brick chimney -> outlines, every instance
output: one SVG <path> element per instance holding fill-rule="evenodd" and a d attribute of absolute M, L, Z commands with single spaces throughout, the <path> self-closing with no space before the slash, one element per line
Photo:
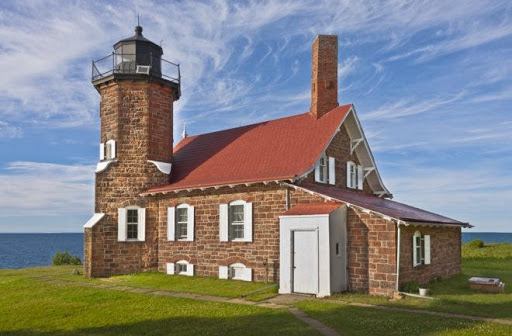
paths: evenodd
<path fill-rule="evenodd" d="M 334 108 L 338 106 L 338 35 L 318 35 L 313 42 L 312 51 L 312 76 L 311 99 L 311 114 L 317 118 L 321 117 Z"/>

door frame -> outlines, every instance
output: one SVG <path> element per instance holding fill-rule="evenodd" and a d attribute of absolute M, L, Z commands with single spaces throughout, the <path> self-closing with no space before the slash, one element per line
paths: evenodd
<path fill-rule="evenodd" d="M 316 256 L 315 260 L 316 264 L 314 268 L 316 268 L 316 287 L 314 293 L 307 293 L 310 294 L 315 294 L 315 295 L 319 293 L 320 274 L 319 267 L 320 262 L 319 259 L 319 253 L 318 249 L 319 245 L 319 231 L 318 226 L 317 228 L 307 229 L 292 229 L 290 234 L 291 242 L 291 250 L 290 248 L 291 256 L 290 255 L 291 264 L 290 262 L 291 270 L 290 268 L 291 274 L 290 276 L 291 280 L 291 293 L 297 293 L 304 294 L 306 293 L 295 292 L 295 271 L 294 273 L 295 266 L 295 232 L 313 232 L 315 235 L 314 239 L 315 243 L 314 249 Z"/>

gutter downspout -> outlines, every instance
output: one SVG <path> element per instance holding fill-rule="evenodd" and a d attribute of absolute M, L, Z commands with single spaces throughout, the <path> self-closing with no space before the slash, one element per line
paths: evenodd
<path fill-rule="evenodd" d="M 401 233 L 400 226 L 401 222 L 397 222 L 397 245 L 396 264 L 396 284 L 395 288 L 397 293 L 399 292 L 399 283 L 400 259 L 401 239 Z"/>

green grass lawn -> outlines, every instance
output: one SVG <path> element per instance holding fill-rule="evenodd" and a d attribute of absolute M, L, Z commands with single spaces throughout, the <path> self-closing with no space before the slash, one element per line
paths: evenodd
<path fill-rule="evenodd" d="M 62 269 L 53 267 L 53 272 L 50 271 L 51 277 L 68 281 L 79 282 L 106 283 L 110 285 L 135 287 L 148 289 L 188 293 L 217 296 L 231 298 L 241 297 L 243 294 L 245 299 L 253 301 L 261 301 L 276 296 L 278 290 L 277 286 L 271 283 L 251 282 L 232 280 L 226 280 L 210 277 L 197 276 L 191 277 L 176 275 L 169 275 L 159 272 L 152 272 L 138 273 L 107 278 L 89 279 L 79 275 L 72 275 L 72 270 L 76 267 L 66 266 Z M 245 295 L 258 290 L 258 292 L 245 296 Z"/>
<path fill-rule="evenodd" d="M 186 335 L 192 334 L 203 335 L 259 335 L 263 334 L 282 335 L 304 335 L 317 334 L 314 330 L 298 320 L 285 309 L 268 309 L 257 307 L 215 302 L 207 302 L 187 299 L 123 292 L 96 288 L 54 284 L 41 282 L 30 277 L 43 275 L 59 277 L 70 273 L 70 268 L 49 267 L 20 270 L 0 270 L 0 335 L 7 335 Z"/>
<path fill-rule="evenodd" d="M 355 302 L 423 309 L 489 317 L 512 319 L 512 257 L 507 257 L 512 255 L 512 244 L 495 244 L 480 248 L 471 249 L 464 245 L 463 252 L 462 274 L 452 278 L 429 284 L 432 296 L 437 300 L 429 300 L 409 297 L 399 301 L 392 301 L 384 297 L 379 297 L 361 294 L 343 294 L 334 296 L 335 299 L 351 302 Z M 467 280 L 473 276 L 498 277 L 507 284 L 505 294 L 498 294 L 475 292 L 470 289 Z"/>
<path fill-rule="evenodd" d="M 312 317 L 335 329 L 342 335 L 364 336 L 371 335 L 448 335 L 452 336 L 461 335 L 471 336 L 476 335 L 512 335 L 512 326 L 476 321 L 402 312 L 350 306 L 330 303 L 319 300 L 307 300 L 297 303 L 296 307 L 302 310 Z"/>

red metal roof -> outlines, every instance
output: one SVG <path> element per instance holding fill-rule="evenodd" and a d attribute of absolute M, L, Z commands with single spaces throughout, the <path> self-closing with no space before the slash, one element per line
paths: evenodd
<path fill-rule="evenodd" d="M 303 215 L 329 214 L 339 208 L 341 205 L 340 203 L 332 202 L 324 202 L 322 203 L 305 203 L 297 204 L 283 214 L 284 216 Z"/>
<path fill-rule="evenodd" d="M 335 200 L 348 203 L 398 219 L 408 222 L 421 222 L 469 226 L 469 224 L 465 223 L 440 215 L 424 210 L 401 203 L 358 192 L 332 187 L 322 185 L 318 185 L 310 183 L 304 183 L 297 186 L 321 195 L 327 196 Z"/>
<path fill-rule="evenodd" d="M 148 190 L 146 193 L 231 184 L 291 179 L 306 172 L 313 167 L 316 161 L 335 133 L 350 110 L 351 105 L 344 105 L 336 108 L 318 119 L 308 113 L 301 114 L 237 128 L 194 136 L 186 137 L 174 149 L 174 153 L 170 184 Z"/>

